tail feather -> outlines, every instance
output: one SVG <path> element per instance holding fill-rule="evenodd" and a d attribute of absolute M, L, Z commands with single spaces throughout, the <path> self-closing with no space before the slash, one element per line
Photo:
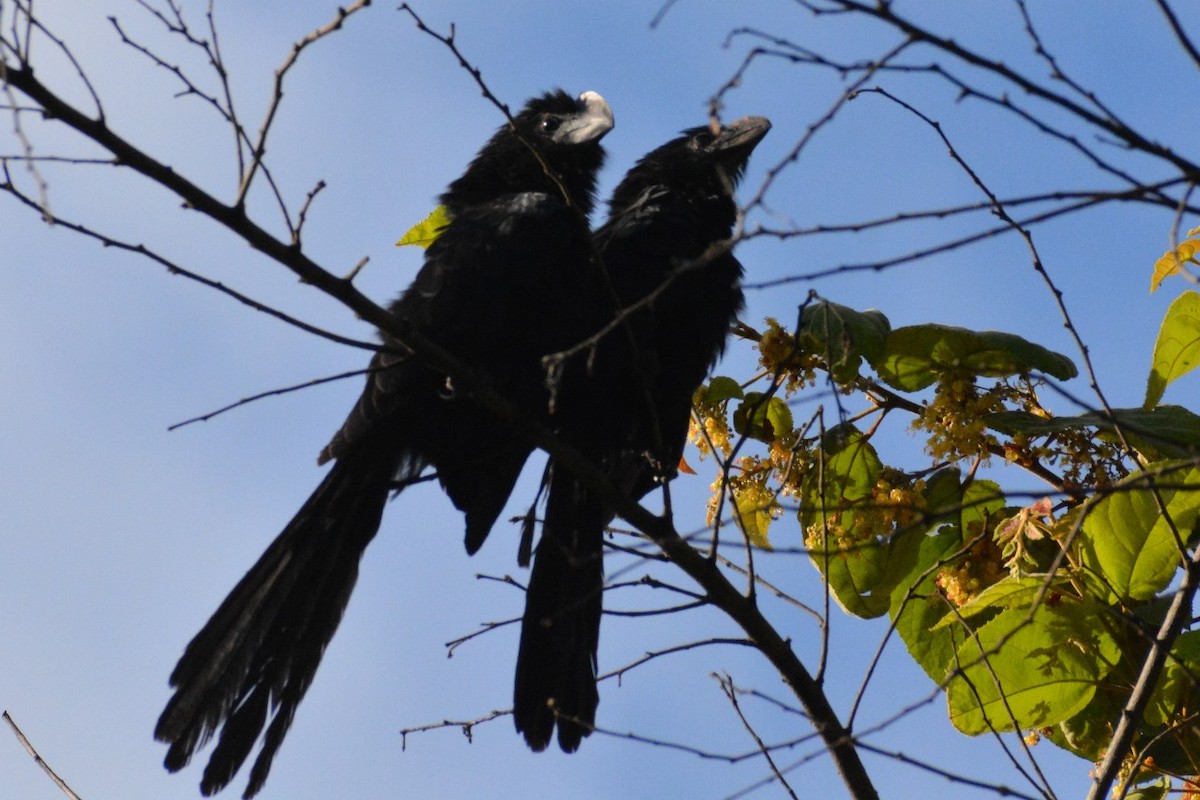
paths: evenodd
<path fill-rule="evenodd" d="M 244 702 L 232 713 L 205 768 L 201 781 L 201 791 L 206 796 L 211 796 L 230 783 L 238 770 L 248 757 L 265 723 L 270 699 L 266 693 L 257 692 Z M 254 794 L 248 786 L 245 794 L 249 797 Z"/>
<path fill-rule="evenodd" d="M 534 557 L 521 633 L 514 693 L 514 717 L 516 728 L 535 752 L 547 748 L 557 726 L 559 746 L 566 752 L 573 752 L 592 731 L 599 698 L 596 683 L 598 637 L 602 612 L 603 570 L 603 532 L 613 515 L 565 470 L 552 471 L 543 533 Z"/>
<path fill-rule="evenodd" d="M 157 723 L 155 738 L 170 744 L 164 764 L 171 771 L 179 770 L 220 729 L 200 786 L 206 796 L 225 787 L 250 754 L 266 724 L 267 731 L 244 797 L 252 797 L 261 787 L 299 703 L 313 680 L 323 652 L 337 629 L 355 583 L 362 554 L 378 530 L 382 512 L 399 465 L 383 444 L 364 441 L 340 457 L 310 498 L 239 583 L 188 646 L 170 678 L 176 690 Z"/>

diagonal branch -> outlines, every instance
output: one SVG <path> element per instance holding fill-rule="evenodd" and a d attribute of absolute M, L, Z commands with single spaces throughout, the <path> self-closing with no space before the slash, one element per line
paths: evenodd
<path fill-rule="evenodd" d="M 185 268 L 144 245 L 119 240 L 81 224 L 57 217 L 54 223 L 81 235 L 95 240 L 105 247 L 112 247 L 142 256 L 162 266 L 171 274 L 191 280 L 218 291 L 247 306 L 307 332 L 343 345 L 373 351 L 381 350 L 381 345 L 343 336 L 320 328 L 267 305 L 217 281 Z M 12 182 L 7 163 L 0 165 L 0 191 L 6 192 L 27 207 L 40 213 L 42 209 L 38 202 L 21 192 Z"/>
<path fill-rule="evenodd" d="M 348 378 L 369 375 L 378 370 L 370 368 L 348 371 L 303 382 L 299 384 L 269 390 L 245 397 L 214 410 L 170 425 L 166 430 L 173 431 L 195 423 L 206 422 L 220 415 L 239 407 L 270 397 L 274 397 Z"/>
<path fill-rule="evenodd" d="M 358 0 L 345 7 L 339 7 L 333 20 L 318 28 L 294 44 L 288 56 L 275 72 L 273 96 L 259 131 L 258 137 L 251 150 L 251 161 L 241 185 L 234 206 L 240 208 L 244 203 L 255 175 L 259 168 L 266 151 L 267 139 L 283 98 L 283 85 L 285 77 L 297 61 L 301 53 L 310 45 L 340 29 L 348 17 L 370 5 L 372 0 Z"/>
<path fill-rule="evenodd" d="M 829 0 L 836 9 L 876 19 L 917 42 L 925 43 L 961 61 L 1008 81 L 1026 93 L 1059 108 L 1096 128 L 1109 134 L 1133 150 L 1137 150 L 1165 161 L 1187 176 L 1200 177 L 1200 166 L 1185 158 L 1166 146 L 1147 139 L 1135 130 L 1099 114 L 1023 75 L 1005 63 L 989 59 L 950 38 L 939 36 L 928 29 L 896 13 L 891 2 L 868 3 L 863 0 Z"/>
<path fill-rule="evenodd" d="M 348 281 L 337 277 L 326 271 L 293 246 L 273 236 L 251 219 L 242 206 L 222 202 L 165 164 L 155 159 L 117 133 L 102 119 L 91 118 L 66 101 L 37 78 L 30 66 L 7 71 L 8 84 L 40 106 L 48 118 L 58 120 L 112 153 L 119 164 L 133 170 L 177 195 L 188 207 L 209 217 L 239 236 L 250 245 L 295 273 L 302 282 L 312 285 L 345 305 L 366 321 L 391 332 L 398 327 L 393 316 L 361 293 Z"/>
<path fill-rule="evenodd" d="M 1133 690 L 1124 708 L 1103 760 L 1094 773 L 1093 783 L 1086 800 L 1102 800 L 1109 795 L 1113 782 L 1120 772 L 1123 762 L 1143 724 L 1143 715 L 1173 646 L 1185 627 L 1190 624 L 1193 603 L 1200 588 L 1200 545 L 1191 552 L 1179 587 L 1151 645 Z"/>
<path fill-rule="evenodd" d="M 731 676 L 727 674 L 715 675 L 723 692 L 746 730 L 753 740 L 769 766 L 775 778 L 793 800 L 799 800 L 797 795 L 773 758 L 768 747 L 746 717 L 741 708 L 738 698 L 739 690 L 735 685 Z"/>
<path fill-rule="evenodd" d="M 17 725 L 7 710 L 2 713 L 3 720 L 10 728 L 22 746 L 38 765 L 70 800 L 80 800 L 80 798 L 40 755 Z"/>
<path fill-rule="evenodd" d="M 1191 59 L 1196 67 L 1200 68 L 1200 50 L 1184 30 L 1175 13 L 1166 0 L 1155 0 L 1180 44 Z"/>

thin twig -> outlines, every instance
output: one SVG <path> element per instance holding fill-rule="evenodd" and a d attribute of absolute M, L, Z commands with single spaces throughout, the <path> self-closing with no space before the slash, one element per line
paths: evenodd
<path fill-rule="evenodd" d="M 285 394 L 339 380 L 364 375 L 368 375 L 378 370 L 372 368 L 363 368 L 314 379 L 302 383 L 270 390 L 243 398 L 207 413 L 170 425 L 166 430 L 173 431 L 195 423 L 206 422 L 224 413 L 239 407 L 270 397 L 280 396 Z"/>
<path fill-rule="evenodd" d="M 738 691 L 731 677 L 726 673 L 721 675 L 713 674 L 719 683 L 721 689 L 730 703 L 742 724 L 757 746 L 778 782 L 793 800 L 798 800 L 798 797 L 772 757 L 768 747 L 753 727 L 741 709 L 738 699 Z"/>
<path fill-rule="evenodd" d="M 495 710 L 481 717 L 471 720 L 449 720 L 404 728 L 400 730 L 402 750 L 406 750 L 407 738 L 410 734 L 419 733 L 451 727 L 460 728 L 463 734 L 469 742 L 473 741 L 473 731 L 476 726 L 489 722 L 501 717 L 511 715 L 512 710 Z"/>
<path fill-rule="evenodd" d="M 35 762 L 50 778 L 66 796 L 72 800 L 80 800 L 79 797 L 39 754 L 17 725 L 6 709 L 2 715 L 4 721 L 10 728 L 22 746 Z"/>
<path fill-rule="evenodd" d="M 597 677 L 597 681 L 601 681 L 616 678 L 619 683 L 625 674 L 650 661 L 666 656 L 714 645 L 735 645 L 754 648 L 756 644 L 752 641 L 746 639 L 728 638 L 719 638 L 715 637 L 672 646 L 648 652 L 628 663 L 613 670 L 601 674 Z"/>
<path fill-rule="evenodd" d="M 1196 66 L 1200 68 L 1200 51 L 1183 28 L 1174 12 L 1166 0 L 1155 0 L 1180 44 Z"/>
<path fill-rule="evenodd" d="M 971 778 L 955 772 L 938 767 L 925 761 L 913 758 L 900 751 L 887 750 L 860 741 L 859 746 L 864 750 L 884 756 L 905 764 L 941 777 L 952 783 L 989 791 L 1003 797 L 1019 798 L 1017 800 L 1042 800 L 1040 798 L 1030 795 L 1002 784 L 993 784 Z"/>
<path fill-rule="evenodd" d="M 343 345 L 377 352 L 383 348 L 379 344 L 350 338 L 319 328 L 254 299 L 215 280 L 206 277 L 184 267 L 142 244 L 136 244 L 114 238 L 82 224 L 57 218 L 54 223 L 93 240 L 106 247 L 111 247 L 139 255 L 167 269 L 169 273 L 201 284 L 220 292 L 247 306 L 307 332 Z M 37 202 L 20 192 L 13 184 L 6 165 L 0 164 L 3 179 L 0 183 L 0 191 L 6 192 L 28 207 L 40 211 Z"/>
<path fill-rule="evenodd" d="M 288 73 L 297 62 L 302 52 L 314 43 L 339 30 L 350 16 L 370 6 L 372 0 L 357 0 L 344 7 L 339 7 L 333 19 L 310 33 L 293 45 L 291 50 L 280 66 L 275 71 L 273 94 L 256 140 L 250 152 L 251 159 L 233 205 L 240 208 L 244 204 L 255 175 L 261 166 L 262 160 L 266 152 L 267 140 L 273 124 L 283 99 L 283 84 Z"/>

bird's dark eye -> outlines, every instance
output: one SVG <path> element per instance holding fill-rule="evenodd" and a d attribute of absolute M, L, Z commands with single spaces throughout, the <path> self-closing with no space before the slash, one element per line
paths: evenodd
<path fill-rule="evenodd" d="M 540 130 L 544 133 L 551 134 L 560 126 L 561 122 L 560 118 L 547 116 L 542 118 L 540 122 Z"/>

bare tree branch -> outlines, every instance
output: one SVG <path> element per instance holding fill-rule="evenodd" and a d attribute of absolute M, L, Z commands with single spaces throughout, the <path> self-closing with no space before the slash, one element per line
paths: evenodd
<path fill-rule="evenodd" d="M 1181 25 L 1176 15 L 1166 0 L 1155 0 L 1180 44 L 1196 66 L 1200 69 L 1200 51 Z"/>
<path fill-rule="evenodd" d="M 247 306 L 307 332 L 343 345 L 373 351 L 382 349 L 379 344 L 349 338 L 317 327 L 256 300 L 216 281 L 186 268 L 145 246 L 116 239 L 79 223 L 63 219 L 55 219 L 55 224 L 99 242 L 102 246 L 116 248 L 144 257 L 168 270 L 170 274 L 185 278 L 216 290 Z M 28 208 L 41 211 L 39 204 L 16 188 L 9 173 L 7 163 L 0 162 L 0 172 L 4 179 L 0 182 L 0 191 L 6 192 Z"/>
<path fill-rule="evenodd" d="M 260 167 L 267 148 L 267 140 L 273 123 L 282 102 L 284 81 L 288 73 L 297 62 L 302 52 L 316 42 L 341 29 L 347 19 L 356 13 L 370 6 L 372 0 L 357 0 L 345 7 L 339 7 L 334 18 L 295 43 L 286 59 L 275 71 L 274 91 L 264 119 L 260 126 L 258 136 L 253 145 L 250 153 L 251 159 L 233 205 L 234 209 L 243 207 L 255 175 Z"/>
<path fill-rule="evenodd" d="M 798 797 L 772 757 L 769 749 L 744 714 L 738 701 L 738 690 L 729 674 L 721 675 L 715 675 L 723 692 L 746 730 L 750 735 L 769 766 L 776 780 L 793 800 L 798 800 Z"/>
<path fill-rule="evenodd" d="M 1126 703 L 1103 760 L 1095 772 L 1086 800 L 1102 800 L 1108 796 L 1126 757 L 1142 725 L 1143 715 L 1175 642 L 1191 619 L 1191 610 L 1200 586 L 1200 545 L 1192 551 L 1184 570 L 1181 584 L 1174 594 L 1170 607 L 1160 626 L 1138 676 L 1136 684 Z"/>
<path fill-rule="evenodd" d="M 944 778 L 951 783 L 980 789 L 992 792 L 1002 797 L 1012 797 L 1021 800 L 1040 800 L 1040 798 L 1025 793 L 1002 784 L 993 784 L 977 780 L 964 775 L 937 767 L 923 760 L 911 757 L 900 751 L 886 750 L 860 741 L 861 748 Z"/>
<path fill-rule="evenodd" d="M 169 426 L 167 431 L 172 431 L 199 422 L 206 422 L 224 413 L 239 407 L 270 397 L 274 397 L 331 382 L 370 374 L 375 371 L 369 368 L 364 368 L 310 380 L 300 384 L 270 390 L 243 398 L 207 413 L 187 419 Z"/>
<path fill-rule="evenodd" d="M 35 762 L 70 800 L 80 800 L 80 798 L 40 755 L 26 737 L 6 709 L 2 715 L 4 721 L 10 728 L 22 746 Z"/>

